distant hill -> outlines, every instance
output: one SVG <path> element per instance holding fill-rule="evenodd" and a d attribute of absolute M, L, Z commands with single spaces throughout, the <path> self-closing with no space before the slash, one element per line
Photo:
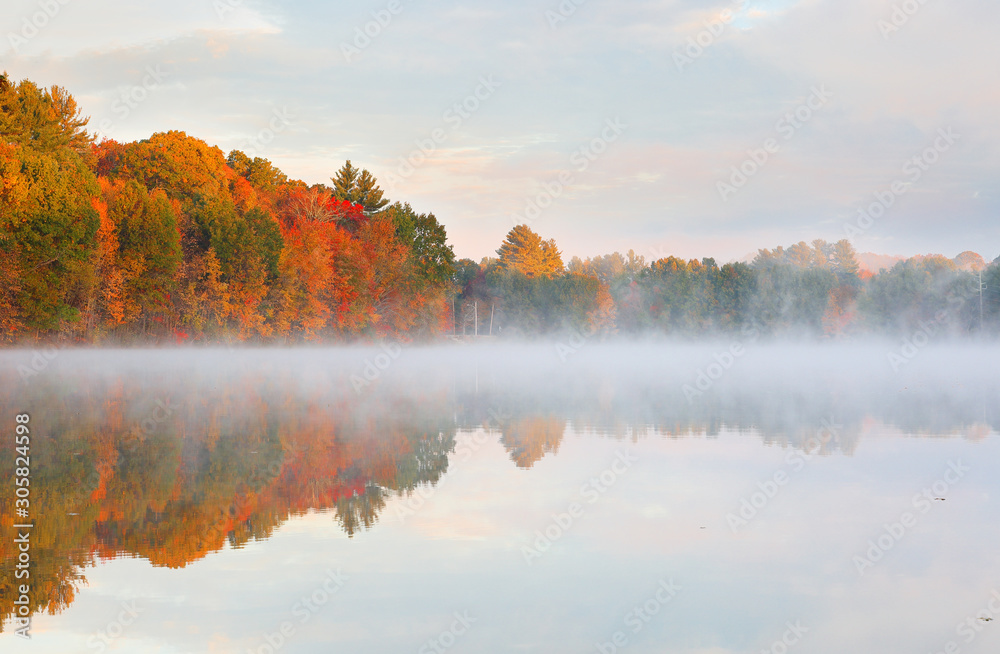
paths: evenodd
<path fill-rule="evenodd" d="M 877 254 L 872 252 L 856 253 L 860 271 L 875 274 L 882 270 L 891 269 L 896 263 L 907 260 L 908 256 Z M 988 264 L 980 254 L 970 251 L 966 251 L 951 259 L 959 269 L 971 272 L 975 272 L 986 268 Z M 743 258 L 736 260 L 744 263 L 751 264 L 757 256 L 757 252 L 746 254 Z M 993 262 L 1000 263 L 1000 256 Z"/>
<path fill-rule="evenodd" d="M 888 269 L 894 266 L 897 262 L 906 260 L 907 257 L 892 255 L 884 255 L 867 252 L 856 254 L 862 271 L 868 271 L 874 274 L 883 269 Z M 971 272 L 982 270 L 986 268 L 987 264 L 983 257 L 977 253 L 970 251 L 964 251 L 952 260 L 959 269 Z"/>
<path fill-rule="evenodd" d="M 865 253 L 858 253 L 856 257 L 859 263 L 861 270 L 870 272 L 874 274 L 879 272 L 879 270 L 892 268 L 897 262 L 905 260 L 907 257 L 891 255 L 884 255 L 867 252 Z"/>

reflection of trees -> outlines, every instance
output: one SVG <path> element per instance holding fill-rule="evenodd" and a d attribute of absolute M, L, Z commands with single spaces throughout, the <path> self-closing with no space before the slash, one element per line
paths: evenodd
<path fill-rule="evenodd" d="M 528 417 L 508 422 L 503 426 L 501 440 L 502 444 L 518 467 L 529 468 L 547 453 L 557 453 L 560 444 L 564 433 L 565 421 L 551 417 Z"/>
<path fill-rule="evenodd" d="M 412 456 L 400 461 L 393 478 L 382 482 L 386 487 L 399 492 L 413 491 L 419 484 L 426 483 L 436 484 L 447 469 L 448 465 L 448 455 L 454 448 L 454 430 L 447 432 L 440 432 L 436 434 L 426 433 L 414 441 Z"/>
<path fill-rule="evenodd" d="M 562 369 L 548 376 L 495 367 L 453 364 L 407 370 L 401 358 L 387 376 L 362 394 L 338 393 L 330 382 L 307 386 L 299 384 L 295 368 L 267 376 L 246 373 L 238 383 L 220 373 L 196 381 L 141 372 L 119 377 L 85 373 L 76 376 L 49 371 L 27 383 L 0 374 L 0 387 L 18 388 L 17 393 L 0 393 L 0 414 L 32 413 L 32 581 L 32 611 L 57 612 L 72 602 L 86 567 L 98 560 L 122 555 L 141 556 L 157 566 L 182 567 L 224 547 L 266 538 L 291 517 L 313 510 L 328 510 L 349 536 L 373 527 L 390 499 L 438 482 L 447 470 L 458 428 L 495 430 L 514 464 L 527 469 L 548 453 L 557 453 L 567 423 L 574 432 L 596 432 L 612 438 L 682 437 L 693 433 L 713 436 L 725 429 L 754 430 L 765 443 L 803 449 L 827 418 L 844 426 L 818 450 L 821 454 L 853 453 L 862 434 L 888 424 L 915 435 L 961 435 L 974 439 L 1000 427 L 993 412 L 996 386 L 983 385 L 976 393 L 950 393 L 926 388 L 903 391 L 852 377 L 762 378 L 757 384 L 720 385 L 692 404 L 679 397 L 678 373 L 657 367 L 656 376 L 636 374 L 628 368 Z M 15 583 L 12 538 L 0 540 L 0 616 L 12 616 Z M 0 501 L 0 529 L 10 533 L 14 520 L 12 496 L 4 492 Z M 0 483 L 12 488 L 12 466 L 0 468 Z M 1 444 L 9 462 L 13 454 L 13 440 Z M 172 406 L 169 416 L 156 411 L 162 406 Z"/>
<path fill-rule="evenodd" d="M 367 484 L 360 494 L 351 495 L 338 498 L 336 502 L 336 519 L 347 534 L 352 536 L 362 529 L 369 529 L 376 523 L 378 514 L 385 507 L 386 499 L 386 492 L 376 484 Z"/>
<path fill-rule="evenodd" d="M 31 611 L 57 612 L 69 605 L 83 579 L 82 569 L 97 559 L 126 555 L 140 556 L 159 566 L 182 567 L 228 544 L 237 548 L 252 539 L 268 538 L 287 518 L 314 509 L 334 509 L 336 519 L 349 535 L 373 526 L 392 492 L 436 482 L 447 468 L 448 455 L 454 446 L 453 425 L 442 426 L 444 395 L 428 398 L 405 413 L 370 410 L 353 397 L 333 405 L 320 398 L 261 393 L 253 383 L 226 386 L 209 394 L 198 388 L 186 389 L 184 395 L 168 387 L 148 384 L 67 385 L 53 376 L 48 385 L 40 383 L 19 401 L 19 411 L 39 407 L 33 418 L 31 509 L 36 525 L 32 532 Z M 16 553 L 8 539 L 0 541 L 0 618 L 13 617 Z M 4 494 L 0 528 L 13 525 L 13 499 Z M 170 396 L 174 409 L 168 417 L 157 411 L 156 399 Z M 0 481 L 12 485 L 12 469 L 4 469 Z M 59 407 L 42 416 L 41 407 Z"/>

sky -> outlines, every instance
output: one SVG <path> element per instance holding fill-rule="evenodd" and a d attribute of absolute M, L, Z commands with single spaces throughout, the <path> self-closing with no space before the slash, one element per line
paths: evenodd
<path fill-rule="evenodd" d="M 698 0 L 508 0 L 504 2 L 416 0 L 313 1 L 309 0 L 5 0 L 0 11 L 0 66 L 13 78 L 66 87 L 77 98 L 97 135 L 129 142 L 174 128 L 221 147 L 267 158 L 291 177 L 325 183 L 347 159 L 376 175 L 388 197 L 438 216 L 459 258 L 493 256 L 508 231 L 518 222 L 557 242 L 566 260 L 631 249 L 650 261 L 669 255 L 737 261 L 761 248 L 819 239 L 849 238 L 859 251 L 899 255 L 977 251 L 990 261 L 1000 255 L 1000 84 L 1000 4 L 971 0 L 764 0 L 745 2 Z"/>

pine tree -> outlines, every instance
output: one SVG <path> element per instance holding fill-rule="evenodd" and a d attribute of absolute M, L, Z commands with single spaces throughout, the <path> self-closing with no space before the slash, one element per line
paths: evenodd
<path fill-rule="evenodd" d="M 853 245 L 846 239 L 842 239 L 832 246 L 832 252 L 831 257 L 835 272 L 842 276 L 849 277 L 855 277 L 858 275 L 860 268 Z"/>
<path fill-rule="evenodd" d="M 389 200 L 383 198 L 383 191 L 378 187 L 375 177 L 366 170 L 362 170 L 361 174 L 357 181 L 356 188 L 357 198 L 356 202 L 362 205 L 366 213 L 370 214 L 380 210 L 389 204 Z"/>
<path fill-rule="evenodd" d="M 336 198 L 342 201 L 356 202 L 355 190 L 357 185 L 358 169 L 353 166 L 350 160 L 347 160 L 345 164 L 335 175 L 331 180 L 334 185 L 334 194 Z"/>
<path fill-rule="evenodd" d="M 334 185 L 334 195 L 339 200 L 362 205 L 366 214 L 370 215 L 380 210 L 389 204 L 389 200 L 383 198 L 383 191 L 378 187 L 376 178 L 366 169 L 360 171 L 348 160 L 331 180 Z"/>

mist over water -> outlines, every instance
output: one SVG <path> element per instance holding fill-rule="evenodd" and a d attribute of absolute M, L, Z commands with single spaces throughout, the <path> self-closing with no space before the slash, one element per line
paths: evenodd
<path fill-rule="evenodd" d="M 55 350 L 44 356 L 42 369 L 32 369 L 39 352 L 10 351 L 0 354 L 4 386 L 19 404 L 43 406 L 53 398 L 71 404 L 120 385 L 135 399 L 127 408 L 141 412 L 144 403 L 169 397 L 182 415 L 195 404 L 207 406 L 223 398 L 236 406 L 255 400 L 276 411 L 288 400 L 349 408 L 354 413 L 398 414 L 405 420 L 405 406 L 420 405 L 423 411 L 440 408 L 442 418 L 458 428 L 475 428 L 489 418 L 488 411 L 517 416 L 540 412 L 602 434 L 615 435 L 620 428 L 672 433 L 717 431 L 722 425 L 731 429 L 769 431 L 813 425 L 822 417 L 836 416 L 841 422 L 860 424 L 873 419 L 908 433 L 946 435 L 973 427 L 997 430 L 995 410 L 1000 380 L 995 371 L 1000 358 L 1000 345 L 955 344 L 925 348 L 900 365 L 888 359 L 900 346 L 890 341 L 861 344 L 741 344 L 738 340 L 692 344 L 655 342 L 619 344 L 585 343 L 575 348 L 563 343 L 422 346 L 387 343 L 381 346 L 277 349 Z"/>
<path fill-rule="evenodd" d="M 24 645 L 4 625 L 4 652 L 96 651 L 115 630 L 114 651 L 415 652 L 447 632 L 456 652 L 728 652 L 771 651 L 777 641 L 812 653 L 938 651 L 952 639 L 973 651 L 992 651 L 1000 639 L 980 616 L 1000 583 L 993 546 L 1000 537 L 998 423 L 1000 346 L 931 343 L 894 362 L 900 343 L 792 343 L 731 341 L 602 343 L 594 340 L 505 345 L 498 343 L 278 349 L 13 350 L 0 353 L 2 415 L 31 414 L 36 580 L 33 641 Z M 11 617 L 14 550 L 3 543 L 4 617 Z M 299 604 L 338 570 L 345 577 L 314 611 Z M 124 600 L 133 601 L 138 615 L 115 627 Z M 955 625 L 971 615 L 971 642 Z M 13 524 L 9 498 L 2 515 Z"/>

